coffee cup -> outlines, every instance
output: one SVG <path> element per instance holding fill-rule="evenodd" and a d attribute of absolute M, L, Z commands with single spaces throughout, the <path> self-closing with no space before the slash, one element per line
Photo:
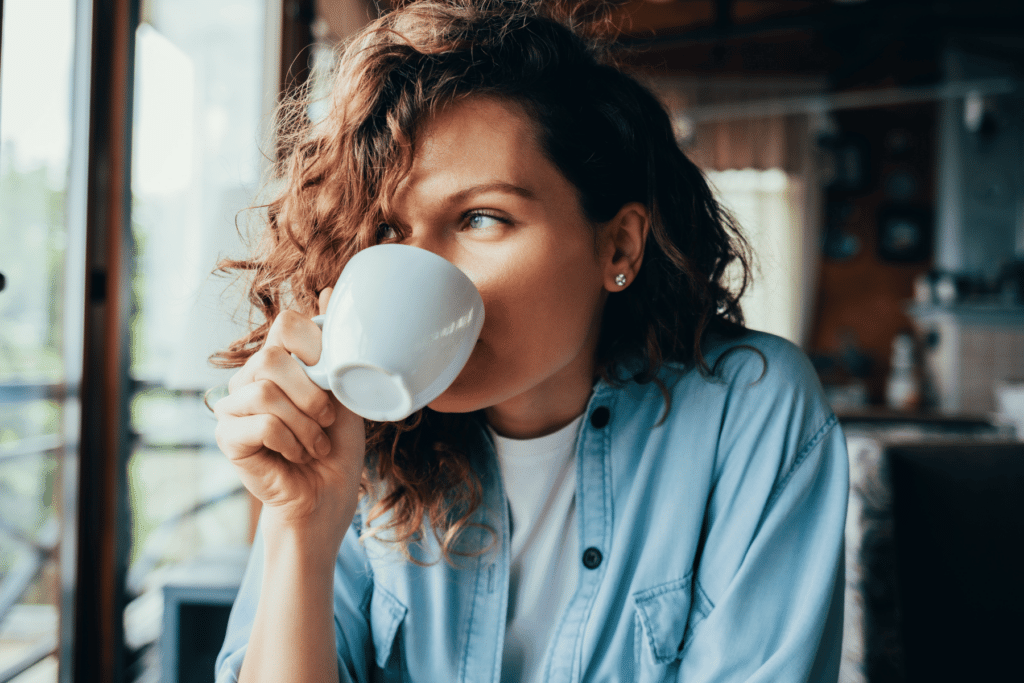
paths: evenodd
<path fill-rule="evenodd" d="M 355 254 L 347 263 L 336 283 L 325 313 L 312 319 L 323 329 L 321 358 L 313 367 L 302 364 L 308 376 L 323 389 L 331 391 L 343 405 L 364 418 L 375 421 L 400 421 L 435 400 L 453 383 L 471 355 L 484 322 L 483 300 L 471 280 L 453 264 L 430 251 L 406 245 L 387 244 L 370 247 Z"/>

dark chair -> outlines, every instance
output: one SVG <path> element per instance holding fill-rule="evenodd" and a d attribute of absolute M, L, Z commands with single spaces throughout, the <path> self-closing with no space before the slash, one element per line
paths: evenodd
<path fill-rule="evenodd" d="M 892 485 L 898 585 L 897 597 L 907 681 L 1024 681 L 1024 659 L 1019 648 L 1024 640 L 1024 443 L 961 442 L 889 447 L 888 452 Z"/>

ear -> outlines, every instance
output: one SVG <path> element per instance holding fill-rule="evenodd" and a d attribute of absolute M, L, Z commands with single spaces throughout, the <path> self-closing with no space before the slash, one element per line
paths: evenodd
<path fill-rule="evenodd" d="M 604 286 L 607 291 L 614 292 L 622 291 L 634 281 L 642 263 L 645 243 L 650 227 L 650 220 L 647 207 L 638 202 L 632 202 L 623 206 L 613 218 L 602 226 L 602 237 L 603 241 L 601 253 L 604 266 Z"/>

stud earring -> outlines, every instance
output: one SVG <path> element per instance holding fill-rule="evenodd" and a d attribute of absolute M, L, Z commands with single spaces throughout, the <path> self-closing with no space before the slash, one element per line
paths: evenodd
<path fill-rule="evenodd" d="M 615 284 L 621 287 L 626 285 L 627 281 L 626 275 L 621 273 L 615 276 Z"/>

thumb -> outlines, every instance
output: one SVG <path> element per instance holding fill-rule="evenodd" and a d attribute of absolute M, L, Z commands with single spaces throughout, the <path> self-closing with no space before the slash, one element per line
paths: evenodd
<path fill-rule="evenodd" d="M 319 293 L 319 313 L 322 315 L 326 313 L 327 308 L 333 289 L 332 287 L 327 287 Z"/>

